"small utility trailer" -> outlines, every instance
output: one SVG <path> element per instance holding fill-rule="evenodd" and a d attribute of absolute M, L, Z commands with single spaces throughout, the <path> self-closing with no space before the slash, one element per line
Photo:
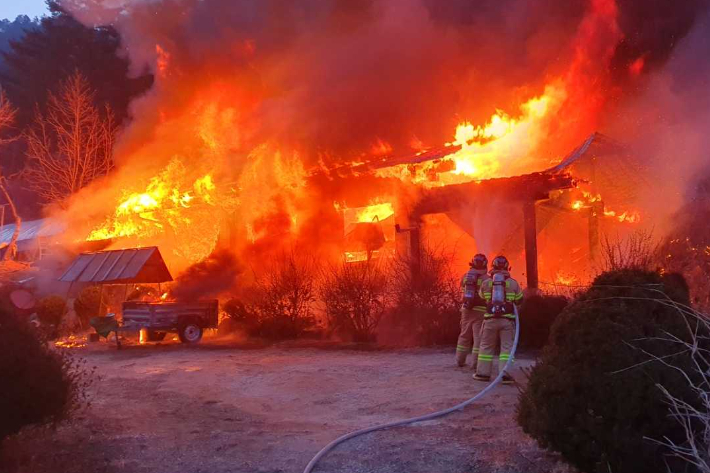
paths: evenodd
<path fill-rule="evenodd" d="M 148 333 L 148 340 L 162 340 L 167 332 L 177 333 L 182 343 L 198 343 L 202 337 L 205 328 L 216 328 L 218 324 L 218 300 L 213 300 L 196 302 L 174 302 L 170 301 L 152 302 L 140 302 L 134 301 L 124 302 L 122 307 L 123 323 L 118 327 L 118 331 L 139 331 L 144 328 Z"/>

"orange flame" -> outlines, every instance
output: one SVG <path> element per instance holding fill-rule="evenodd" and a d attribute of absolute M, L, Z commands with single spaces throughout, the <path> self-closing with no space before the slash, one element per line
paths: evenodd
<path fill-rule="evenodd" d="M 641 219 L 640 212 L 635 210 L 628 210 L 618 214 L 617 211 L 605 209 L 603 212 L 604 216 L 616 218 L 619 222 L 634 223 L 638 223 Z M 569 205 L 573 210 L 578 211 L 584 208 L 590 208 L 592 203 L 601 201 L 602 199 L 600 194 L 593 195 L 590 193 L 585 191 L 581 191 L 582 199 L 575 200 Z"/>
<path fill-rule="evenodd" d="M 143 189 L 124 189 L 111 215 L 89 233 L 85 240 L 92 241 L 114 239 L 131 239 L 125 245 L 143 246 L 148 245 L 158 245 L 167 247 L 173 254 L 189 263 L 197 261 L 207 256 L 215 247 L 219 233 L 222 215 L 234 210 L 236 204 L 232 189 L 221 190 L 216 186 L 211 173 L 206 173 L 195 179 L 178 158 L 174 158 L 162 171 L 152 177 Z"/>
<path fill-rule="evenodd" d="M 355 212 L 355 221 L 360 222 L 372 222 L 385 220 L 394 214 L 394 209 L 392 203 L 380 203 L 357 209 L 353 209 Z"/>
<path fill-rule="evenodd" d="M 167 76 L 171 56 L 163 47 L 158 44 L 157 43 L 155 48 L 157 57 L 156 62 L 157 69 L 157 73 L 160 78 L 163 78 Z"/>
<path fill-rule="evenodd" d="M 93 230 L 87 238 L 87 241 L 104 240 L 114 238 L 133 236 L 145 233 L 149 234 L 156 230 L 161 230 L 167 226 L 175 227 L 180 223 L 190 224 L 190 217 L 180 209 L 190 209 L 195 199 L 205 204 L 214 205 L 212 193 L 216 188 L 209 173 L 193 182 L 192 189 L 184 189 L 178 176 L 182 167 L 178 160 L 173 160 L 164 171 L 151 179 L 144 192 L 136 192 L 128 193 L 117 206 L 113 217 L 108 219 L 103 225 Z"/>
<path fill-rule="evenodd" d="M 443 185 L 487 179 L 495 177 L 506 177 L 536 171 L 550 164 L 549 160 L 545 160 L 536 156 L 537 147 L 547 135 L 549 118 L 560 108 L 566 97 L 566 93 L 563 84 L 548 85 L 541 96 L 531 98 L 521 105 L 518 117 L 514 118 L 499 110 L 483 125 L 474 125 L 469 122 L 460 123 L 456 129 L 453 142 L 445 143 L 446 147 L 459 147 L 440 160 L 453 162 L 451 169 L 442 169 L 439 162 L 426 162 L 421 164 L 421 173 L 412 176 L 411 165 L 401 164 L 378 170 L 377 174 L 382 177 L 396 177 L 427 185 Z M 436 179 L 433 183 L 430 178 L 432 174 L 436 175 Z"/>

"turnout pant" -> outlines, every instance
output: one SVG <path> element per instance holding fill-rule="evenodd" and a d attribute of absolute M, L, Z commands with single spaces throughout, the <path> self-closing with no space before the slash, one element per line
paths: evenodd
<path fill-rule="evenodd" d="M 498 340 L 500 340 L 499 370 L 502 370 L 505 364 L 510 358 L 510 353 L 513 344 L 515 331 L 514 320 L 501 317 L 495 318 L 486 318 L 483 323 L 481 334 L 480 352 L 478 357 L 477 374 L 481 376 L 490 376 L 491 374 L 493 360 Z"/>
<path fill-rule="evenodd" d="M 480 310 L 472 310 L 461 308 L 460 332 L 457 343 L 456 352 L 456 361 L 459 367 L 465 366 L 468 353 L 472 353 L 472 366 L 475 370 L 477 362 L 480 342 L 481 342 L 481 328 L 483 321 L 484 312 Z"/>

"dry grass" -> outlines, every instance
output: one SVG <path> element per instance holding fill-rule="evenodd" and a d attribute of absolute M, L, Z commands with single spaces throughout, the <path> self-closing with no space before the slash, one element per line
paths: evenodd
<path fill-rule="evenodd" d="M 701 473 L 710 473 L 710 350 L 708 350 L 708 334 L 710 334 L 710 319 L 705 315 L 696 311 L 689 307 L 673 303 L 679 312 L 690 319 L 689 328 L 692 336 L 690 343 L 668 334 L 666 341 L 678 346 L 680 350 L 689 353 L 692 361 L 691 368 L 685 370 L 673 364 L 672 360 L 664 359 L 650 355 L 652 359 L 680 372 L 696 396 L 696 403 L 676 397 L 663 385 L 658 385 L 668 401 L 670 413 L 675 420 L 682 426 L 685 433 L 685 443 L 680 444 L 669 439 L 652 439 L 670 450 L 673 455 L 692 465 Z"/>
<path fill-rule="evenodd" d="M 657 384 L 667 400 L 670 414 L 682 427 L 685 434 L 684 442 L 680 443 L 667 438 L 649 440 L 667 448 L 672 456 L 679 458 L 700 473 L 710 473 L 710 348 L 710 317 L 690 307 L 672 300 L 659 290 L 664 299 L 652 299 L 656 302 L 673 307 L 686 320 L 690 336 L 688 341 L 666 332 L 665 336 L 659 339 L 679 348 L 675 355 L 688 354 L 691 360 L 690 368 L 678 366 L 674 361 L 679 357 L 660 357 L 645 351 L 650 360 L 661 364 L 680 373 L 696 399 L 681 399 L 671 393 L 670 387 Z"/>
<path fill-rule="evenodd" d="M 643 230 L 638 230 L 623 239 L 618 236 L 612 239 L 606 233 L 601 242 L 601 256 L 599 266 L 596 271 L 600 274 L 605 272 L 623 269 L 635 269 L 650 270 L 654 269 L 658 262 L 658 244 L 651 231 Z"/>

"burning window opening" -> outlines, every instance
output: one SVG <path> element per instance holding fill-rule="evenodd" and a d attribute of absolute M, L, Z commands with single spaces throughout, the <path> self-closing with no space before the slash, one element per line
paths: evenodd
<path fill-rule="evenodd" d="M 393 204 L 388 202 L 372 203 L 368 206 L 355 208 L 348 208 L 334 203 L 335 208 L 343 213 L 344 256 L 345 262 L 349 263 L 365 261 L 394 255 L 394 244 L 395 234 L 394 217 L 395 217 Z"/>

